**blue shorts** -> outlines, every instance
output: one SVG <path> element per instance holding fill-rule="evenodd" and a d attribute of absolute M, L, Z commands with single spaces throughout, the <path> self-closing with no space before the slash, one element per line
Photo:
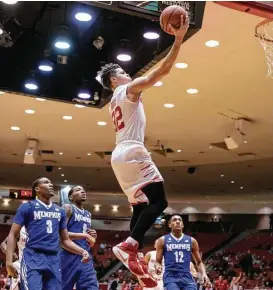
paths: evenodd
<path fill-rule="evenodd" d="M 170 272 L 165 272 L 163 278 L 164 286 L 166 290 L 197 290 L 197 286 L 195 281 L 191 274 L 190 273 L 186 273 L 172 272 L 168 271 Z"/>
<path fill-rule="evenodd" d="M 99 286 L 94 268 L 92 259 L 87 263 L 81 262 L 82 257 L 78 255 L 70 253 L 63 249 L 60 254 L 61 261 L 62 279 L 62 290 L 72 290 L 74 285 L 76 284 L 76 290 L 99 290 Z"/>
<path fill-rule="evenodd" d="M 62 290 L 61 279 L 61 271 L 59 254 L 47 254 L 40 252 L 27 248 L 25 248 L 23 254 L 21 265 L 20 276 L 21 282 L 20 289 L 25 290 Z"/>

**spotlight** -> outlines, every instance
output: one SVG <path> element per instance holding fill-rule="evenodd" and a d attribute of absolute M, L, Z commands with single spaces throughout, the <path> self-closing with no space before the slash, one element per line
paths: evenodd
<path fill-rule="evenodd" d="M 144 33 L 143 37 L 150 40 L 154 40 L 159 38 L 159 34 L 155 32 L 148 32 Z"/>
<path fill-rule="evenodd" d="M 66 50 L 70 48 L 71 46 L 71 38 L 68 29 L 68 27 L 64 25 L 62 26 L 61 26 L 59 30 L 56 38 L 54 42 L 54 46 L 59 49 L 62 50 Z"/>
<path fill-rule="evenodd" d="M 2 2 L 9 5 L 13 5 L 17 3 L 19 1 L 11 0 L 3 0 Z"/>
<path fill-rule="evenodd" d="M 36 80 L 34 79 L 28 79 L 25 83 L 25 88 L 27 88 L 29 90 L 37 90 L 38 88 L 38 84 Z"/>
<path fill-rule="evenodd" d="M 126 62 L 130 61 L 132 59 L 131 52 L 132 51 L 130 43 L 128 39 L 122 39 L 120 43 L 120 45 L 117 52 L 117 58 L 119 61 Z"/>
<path fill-rule="evenodd" d="M 117 59 L 123 62 L 126 62 L 131 60 L 132 58 L 129 54 L 123 53 L 117 55 Z"/>
<path fill-rule="evenodd" d="M 92 16 L 88 13 L 82 12 L 77 13 L 75 14 L 75 18 L 79 21 L 83 22 L 87 22 L 91 20 L 92 18 Z"/>
<path fill-rule="evenodd" d="M 91 96 L 90 91 L 87 89 L 81 89 L 78 94 L 78 97 L 82 99 L 89 99 Z"/>
<path fill-rule="evenodd" d="M 60 49 L 65 50 L 70 48 L 70 45 L 68 41 L 66 40 L 57 40 L 54 45 L 55 45 L 56 48 Z"/>
<path fill-rule="evenodd" d="M 38 69 L 44 72 L 51 72 L 53 69 L 53 63 L 51 61 L 47 60 L 45 60 L 41 61 L 41 62 L 38 68 L 40 68 Z"/>
<path fill-rule="evenodd" d="M 3 33 L 3 29 L 0 28 L 0 35 L 4 34 Z"/>

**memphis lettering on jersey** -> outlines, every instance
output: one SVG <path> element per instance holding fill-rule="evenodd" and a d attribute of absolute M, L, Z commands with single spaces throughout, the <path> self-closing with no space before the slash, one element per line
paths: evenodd
<path fill-rule="evenodd" d="M 81 221 L 91 224 L 91 218 L 89 217 L 87 217 L 77 213 L 75 213 L 75 221 L 81 222 L 79 221 Z"/>
<path fill-rule="evenodd" d="M 184 250 L 191 251 L 191 245 L 189 244 L 167 244 L 166 247 L 167 251 L 178 250 Z"/>
<path fill-rule="evenodd" d="M 49 218 L 58 219 L 59 222 L 61 219 L 61 213 L 59 212 L 52 212 L 42 211 L 38 210 L 40 211 L 34 211 L 34 220 L 45 218 Z"/>

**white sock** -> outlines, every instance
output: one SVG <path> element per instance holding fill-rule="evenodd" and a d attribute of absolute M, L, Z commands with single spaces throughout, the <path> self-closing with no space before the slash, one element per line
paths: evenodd
<path fill-rule="evenodd" d="M 128 237 L 125 242 L 133 245 L 134 247 L 138 242 L 136 240 L 131 237 Z"/>

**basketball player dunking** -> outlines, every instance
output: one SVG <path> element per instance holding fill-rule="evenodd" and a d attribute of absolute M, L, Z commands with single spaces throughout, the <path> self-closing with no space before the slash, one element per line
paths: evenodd
<path fill-rule="evenodd" d="M 165 269 L 163 279 L 164 286 L 166 290 L 196 290 L 197 288 L 196 283 L 191 273 L 190 268 L 191 256 L 193 256 L 197 266 L 205 285 L 211 285 L 208 277 L 206 273 L 205 267 L 201 259 L 198 242 L 193 238 L 183 233 L 183 223 L 182 218 L 178 215 L 173 215 L 170 219 L 168 224 L 171 229 L 171 234 L 168 234 L 160 238 L 157 243 L 156 268 L 158 273 L 162 273 L 162 261 L 164 257 L 164 263 Z"/>
<path fill-rule="evenodd" d="M 19 277 L 17 278 L 11 278 L 11 285 L 10 290 L 19 290 L 20 288 L 20 265 L 27 238 L 27 235 L 25 227 L 22 227 L 20 231 L 19 238 L 17 242 L 18 253 L 19 257 L 15 252 L 13 255 L 15 261 L 13 263 L 14 268 L 16 269 Z M 7 242 L 7 238 L 1 243 L 1 249 L 4 254 L 6 254 Z"/>
<path fill-rule="evenodd" d="M 139 277 L 145 277 L 146 283 L 142 286 L 155 287 L 156 283 L 148 273 L 144 264 L 143 254 L 138 252 L 142 247 L 142 242 L 145 234 L 155 221 L 168 205 L 165 195 L 163 184 L 163 179 L 159 171 L 153 162 L 147 150 L 144 146 L 144 137 L 146 121 L 145 115 L 141 98 L 141 92 L 151 87 L 169 73 L 174 64 L 180 50 L 185 35 L 189 26 L 189 18 L 181 16 L 181 26 L 177 29 L 171 26 L 170 27 L 175 37 L 174 43 L 169 53 L 157 68 L 148 73 L 146 76 L 137 78 L 133 80 L 118 64 L 108 64 L 104 66 L 98 74 L 101 78 L 101 82 L 103 87 L 113 91 L 113 94 L 110 105 L 110 113 L 114 123 L 116 134 L 116 147 L 112 153 L 111 164 L 117 179 L 133 208 L 133 213 L 130 225 L 130 235 L 125 242 L 119 244 L 112 249 L 119 260 L 134 274 Z"/>

